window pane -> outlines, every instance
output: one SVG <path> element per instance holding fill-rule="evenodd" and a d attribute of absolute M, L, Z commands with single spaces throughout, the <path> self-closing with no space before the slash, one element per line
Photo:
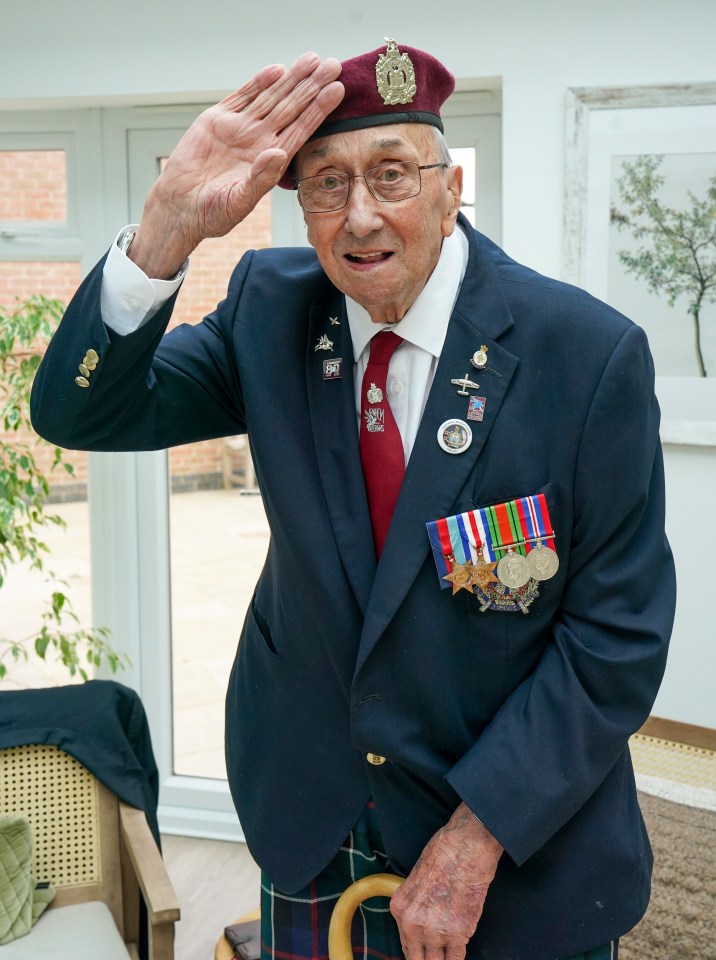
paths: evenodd
<path fill-rule="evenodd" d="M 1 261 L 0 266 L 0 311 L 11 312 L 23 301 L 36 294 L 59 299 L 66 305 L 81 282 L 81 271 L 79 262 L 18 262 Z M 86 500 L 87 468 L 87 454 L 79 451 L 67 451 L 64 459 L 74 467 L 74 477 L 61 470 L 56 470 L 48 477 L 52 486 L 54 499 L 64 501 L 79 499 Z M 42 471 L 49 470 L 53 457 L 53 449 L 42 441 L 35 452 Z M 23 443 L 29 439 L 26 434 L 4 434 L 0 426 L 0 436 L 7 440 L 12 436 Z"/>
<path fill-rule="evenodd" d="M 66 156 L 63 150 L 30 150 L 26 151 L 0 151 L 0 220 L 19 221 L 46 221 L 63 222 L 67 220 L 67 181 Z"/>
<path fill-rule="evenodd" d="M 204 490 L 171 496 L 172 631 L 174 728 L 174 771 L 178 774 L 222 778 L 226 776 L 224 758 L 224 701 L 229 676 L 242 623 L 264 560 L 268 543 L 268 530 L 260 495 L 242 496 L 238 489 Z"/>
<path fill-rule="evenodd" d="M 173 702 L 174 708 L 174 773 L 217 778 L 225 778 L 224 749 L 224 702 L 227 683 L 241 626 L 266 554 L 268 530 L 260 496 L 245 491 L 253 489 L 253 476 L 245 438 L 227 438 L 175 448 L 169 452 L 173 492 L 170 505 L 171 527 Z M 171 324 L 198 322 L 224 298 L 231 272 L 245 250 L 271 245 L 271 209 L 268 195 L 248 219 L 223 238 L 204 241 L 192 256 L 190 271 L 181 289 Z"/>
<path fill-rule="evenodd" d="M 46 573 L 31 570 L 28 563 L 12 564 L 0 592 L 0 656 L 5 654 L 4 662 L 8 669 L 7 677 L 0 681 L 0 695 L 3 689 L 50 686 L 81 681 L 77 675 L 73 679 L 50 650 L 44 661 L 32 653 L 32 642 L 42 624 L 41 613 L 47 606 L 53 590 L 60 589 L 69 599 L 80 623 L 65 619 L 64 629 L 69 633 L 78 628 L 88 629 L 91 625 L 91 580 L 88 506 L 85 487 L 83 500 L 64 503 L 52 503 L 46 507 L 46 512 L 62 517 L 67 524 L 66 529 L 51 524 L 41 534 L 41 538 L 51 550 L 45 564 L 64 584 L 48 582 Z M 23 641 L 30 655 L 26 663 L 20 660 L 16 665 L 7 653 L 7 641 Z M 94 670 L 83 660 L 82 664 L 91 678 Z M 123 680 L 120 671 L 116 679 Z"/>
<path fill-rule="evenodd" d="M 13 563 L 0 590 L 0 653 L 9 669 L 9 677 L 3 683 L 24 686 L 38 686 L 72 682 L 69 674 L 49 653 L 47 664 L 32 654 L 27 663 L 14 664 L 7 654 L 7 640 L 26 641 L 27 650 L 32 650 L 32 640 L 42 625 L 41 617 L 53 590 L 58 589 L 68 596 L 82 628 L 91 627 L 90 549 L 87 498 L 87 454 L 80 452 L 67 452 L 64 459 L 75 468 L 72 476 L 62 469 L 52 470 L 55 449 L 26 430 L 2 432 L 0 426 L 0 440 L 14 448 L 27 444 L 39 468 L 51 484 L 51 498 L 45 512 L 63 517 L 68 528 L 52 525 L 38 531 L 39 538 L 51 548 L 44 564 L 66 585 L 46 581 L 47 573 L 30 569 L 29 563 Z M 17 307 L 18 302 L 38 293 L 68 301 L 81 280 L 79 263 L 19 262 L 0 262 L 0 310 L 9 313 Z M 69 633 L 78 627 L 68 620 L 63 628 Z"/>

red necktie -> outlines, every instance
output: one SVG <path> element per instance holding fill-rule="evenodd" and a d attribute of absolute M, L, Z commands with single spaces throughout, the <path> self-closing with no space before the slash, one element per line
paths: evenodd
<path fill-rule="evenodd" d="M 401 337 L 391 331 L 377 333 L 371 341 L 369 359 L 363 378 L 361 396 L 360 452 L 376 552 L 376 556 L 380 557 L 400 490 L 405 471 L 405 463 L 403 443 L 388 401 L 386 384 L 390 358 L 403 341 Z"/>

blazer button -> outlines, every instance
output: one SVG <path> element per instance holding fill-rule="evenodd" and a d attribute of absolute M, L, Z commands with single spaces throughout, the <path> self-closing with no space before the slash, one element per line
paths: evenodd
<path fill-rule="evenodd" d="M 366 754 L 366 759 L 370 764 L 377 765 L 383 765 L 387 759 L 383 756 L 371 753 Z"/>

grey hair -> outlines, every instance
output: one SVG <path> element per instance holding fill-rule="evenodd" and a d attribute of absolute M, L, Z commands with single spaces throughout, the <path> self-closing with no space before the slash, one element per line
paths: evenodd
<path fill-rule="evenodd" d="M 430 126 L 434 137 L 436 152 L 436 162 L 443 163 L 448 167 L 452 167 L 453 163 L 447 143 L 443 134 L 436 126 Z"/>

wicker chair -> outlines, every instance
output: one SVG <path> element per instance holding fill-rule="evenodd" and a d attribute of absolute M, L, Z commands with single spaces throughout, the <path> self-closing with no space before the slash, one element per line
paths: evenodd
<path fill-rule="evenodd" d="M 174 924 L 179 918 L 177 899 L 143 812 L 122 802 L 71 756 L 54 746 L 30 745 L 0 749 L 0 815 L 22 814 L 30 821 L 34 842 L 33 874 L 39 879 L 50 881 L 58 890 L 54 901 L 29 935 L 4 948 L 9 959 L 14 946 L 17 957 L 34 957 L 32 942 L 43 926 L 61 931 L 61 915 L 70 918 L 69 931 L 73 937 L 88 936 L 90 928 L 76 908 L 68 913 L 62 909 L 99 901 L 105 904 L 130 958 L 139 959 L 140 897 L 147 907 L 149 960 L 174 960 Z M 107 942 L 90 944 L 94 956 L 109 956 Z M 65 941 L 61 938 L 49 955 L 54 956 Z M 105 908 L 95 902 L 90 909 L 106 913 Z"/>

